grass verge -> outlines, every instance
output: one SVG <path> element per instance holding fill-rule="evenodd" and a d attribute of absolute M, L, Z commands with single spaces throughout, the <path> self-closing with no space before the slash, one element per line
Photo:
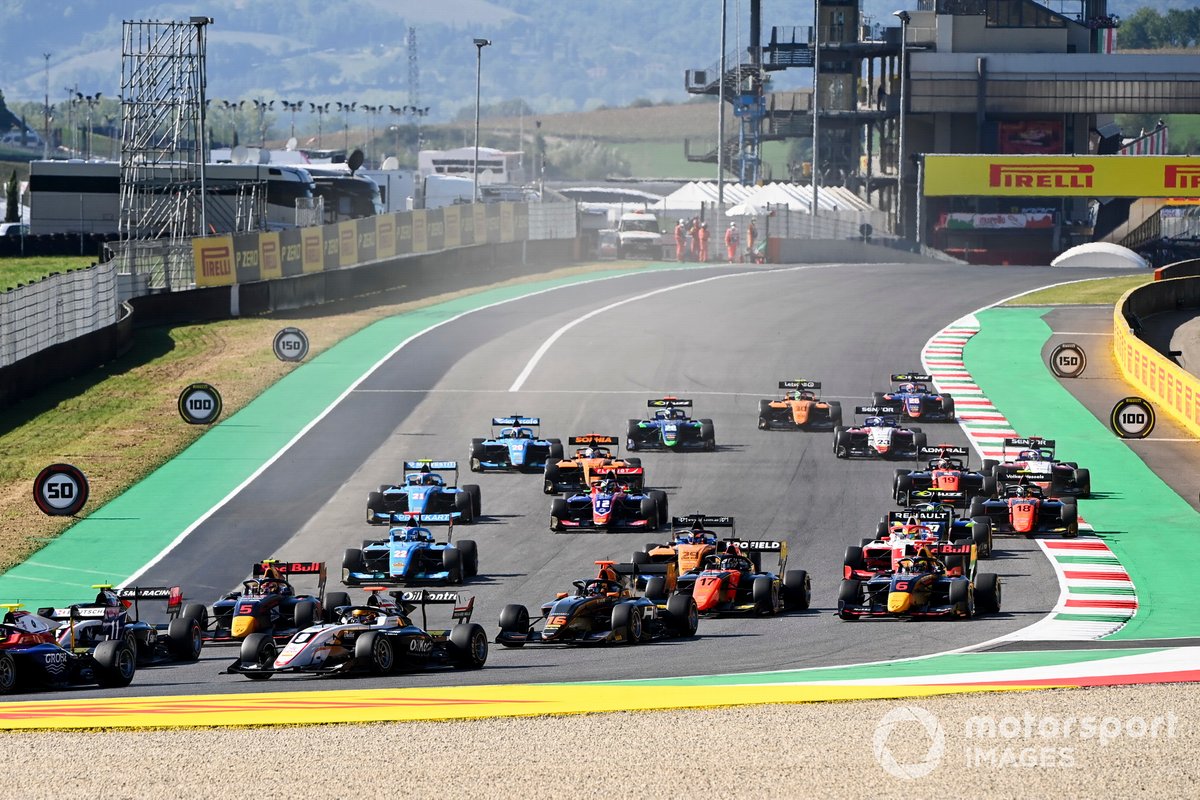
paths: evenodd
<path fill-rule="evenodd" d="M 1102 305 L 1114 305 L 1127 290 L 1153 281 L 1153 275 L 1127 275 L 1110 278 L 1104 278 L 1082 281 L 1036 291 L 1022 295 L 1003 304 L 1008 306 L 1053 305 L 1083 305 L 1087 304 Z"/>

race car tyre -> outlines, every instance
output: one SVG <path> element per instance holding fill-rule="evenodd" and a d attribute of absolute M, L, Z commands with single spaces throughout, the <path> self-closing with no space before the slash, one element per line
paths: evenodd
<path fill-rule="evenodd" d="M 918 453 L 920 453 L 921 449 L 927 446 L 927 435 L 919 430 L 914 428 L 913 441 L 914 439 L 914 446 Z"/>
<path fill-rule="evenodd" d="M 949 603 L 953 607 L 956 617 L 962 619 L 969 618 L 974 615 L 975 607 L 975 602 L 973 586 L 969 580 L 955 580 L 950 583 L 949 592 Z"/>
<path fill-rule="evenodd" d="M 844 565 L 853 569 L 865 569 L 866 566 L 862 547 L 850 545 L 846 549 L 844 559 Z"/>
<path fill-rule="evenodd" d="M 999 464 L 994 467 L 993 473 L 999 486 L 1003 486 L 1010 481 L 1013 470 L 1004 464 Z"/>
<path fill-rule="evenodd" d="M 971 529 L 972 540 L 976 545 L 978 558 L 991 558 L 993 553 L 993 541 L 991 521 L 990 517 L 983 516 L 971 517 Z"/>
<path fill-rule="evenodd" d="M 559 479 L 560 471 L 558 465 L 551 460 L 548 460 L 544 473 L 544 483 L 543 490 L 545 494 L 554 494 L 556 491 L 557 483 Z"/>
<path fill-rule="evenodd" d="M 629 419 L 627 423 L 627 436 L 626 449 L 630 452 L 635 452 L 638 448 L 640 432 L 639 420 Z"/>
<path fill-rule="evenodd" d="M 141 644 L 133 631 L 126 631 L 122 639 L 126 646 L 133 651 L 135 658 L 140 660 L 143 657 Z"/>
<path fill-rule="evenodd" d="M 464 540 L 457 541 L 456 546 L 459 551 L 464 578 L 475 578 L 478 574 L 478 560 L 477 545 L 474 540 Z"/>
<path fill-rule="evenodd" d="M 454 493 L 454 511 L 459 512 L 460 516 L 458 521 L 463 524 L 471 524 L 474 520 L 472 498 L 465 491 Z"/>
<path fill-rule="evenodd" d="M 95 664 L 95 676 L 98 684 L 105 688 L 118 688 L 128 686 L 134 677 L 137 659 L 136 653 L 123 642 L 115 640 L 107 640 L 100 643 L 91 654 Z"/>
<path fill-rule="evenodd" d="M 664 528 L 669 526 L 670 520 L 668 500 L 666 492 L 661 490 L 648 490 L 647 495 L 655 500 L 658 511 L 658 528 Z"/>
<path fill-rule="evenodd" d="M 377 492 L 370 492 L 368 496 L 366 516 L 367 522 L 371 524 L 378 524 L 376 520 L 375 515 L 380 512 L 383 506 L 382 497 L 382 493 Z"/>
<path fill-rule="evenodd" d="M 628 466 L 635 467 L 642 467 L 642 462 L 641 458 L 637 457 L 623 459 Z"/>
<path fill-rule="evenodd" d="M 752 585 L 752 597 L 756 613 L 761 616 L 773 615 L 779 607 L 778 598 L 778 589 L 774 580 L 767 576 L 761 575 L 754 578 Z"/>
<path fill-rule="evenodd" d="M 915 426 L 909 426 L 908 430 L 909 430 L 914 433 L 920 433 L 922 432 L 922 428 Z"/>
<path fill-rule="evenodd" d="M 885 393 L 875 392 L 872 395 L 872 406 L 880 406 L 886 404 Z"/>
<path fill-rule="evenodd" d="M 985 475 L 982 482 L 982 496 L 986 498 L 991 498 L 997 496 L 998 490 L 997 480 L 993 477 Z"/>
<path fill-rule="evenodd" d="M 997 460 L 989 459 L 984 459 L 982 463 L 981 472 L 985 475 L 994 477 L 995 468 L 1000 464 Z"/>
<path fill-rule="evenodd" d="M 845 459 L 849 457 L 848 449 L 845 441 L 846 435 L 844 431 L 836 430 L 834 436 L 833 445 L 833 449 L 836 457 L 840 459 Z"/>
<path fill-rule="evenodd" d="M 203 632 L 197 621 L 191 618 L 179 617 L 169 622 L 167 632 L 169 653 L 176 661 L 194 661 L 199 658 L 203 645 Z"/>
<path fill-rule="evenodd" d="M 985 499 L 977 496 L 971 499 L 967 515 L 968 519 L 983 516 L 987 516 Z"/>
<path fill-rule="evenodd" d="M 525 606 L 517 604 L 509 604 L 504 607 L 499 618 L 499 626 L 501 633 L 514 633 L 525 635 L 529 632 L 529 613 Z M 511 642 L 501 641 L 503 646 L 511 648 L 519 648 L 524 645 L 524 641 Z"/>
<path fill-rule="evenodd" d="M 367 668 L 371 674 L 381 676 L 390 674 L 397 667 L 397 662 L 395 650 L 392 640 L 378 631 L 367 631 L 359 636 L 355 641 L 354 654 L 356 665 Z"/>
<path fill-rule="evenodd" d="M 468 495 L 471 499 L 472 509 L 472 515 L 473 519 L 477 519 L 482 516 L 481 495 L 480 485 L 468 484 L 461 487 Z"/>
<path fill-rule="evenodd" d="M 955 417 L 955 405 L 953 397 L 949 394 L 943 392 L 942 397 L 942 408 L 948 422 L 949 421 L 953 421 Z"/>
<path fill-rule="evenodd" d="M 640 640 L 642 633 L 642 622 L 641 615 L 631 603 L 620 603 L 614 607 L 611 613 L 611 630 L 616 634 L 622 634 L 628 644 L 635 644 Z"/>
<path fill-rule="evenodd" d="M 1075 485 L 1077 489 L 1079 497 L 1086 498 L 1090 496 L 1090 473 L 1089 469 L 1083 468 L 1076 468 L 1073 475 Z"/>
<path fill-rule="evenodd" d="M 666 601 L 668 595 L 665 577 L 658 575 L 648 577 L 644 596 L 654 602 L 658 603 Z"/>
<path fill-rule="evenodd" d="M 908 469 L 898 468 L 894 470 L 893 479 L 893 494 L 895 494 L 895 489 L 899 481 L 900 477 L 911 474 L 912 470 Z"/>
<path fill-rule="evenodd" d="M 640 502 L 639 515 L 646 520 L 650 529 L 655 530 L 659 527 L 660 514 L 656 500 L 652 497 L 648 496 L 642 498 Z"/>
<path fill-rule="evenodd" d="M 770 426 L 771 407 L 770 400 L 763 399 L 759 401 L 758 429 L 763 430 L 768 430 Z"/>
<path fill-rule="evenodd" d="M 328 592 L 325 596 L 323 604 L 325 615 L 325 622 L 332 623 L 336 621 L 336 609 L 340 607 L 346 607 L 351 605 L 349 594 L 345 592 Z"/>
<path fill-rule="evenodd" d="M 355 585 L 360 582 L 359 579 L 352 578 L 352 573 L 357 572 L 365 572 L 365 565 L 361 549 L 353 548 L 348 548 L 344 550 L 342 562 L 342 583 L 348 585 Z"/>
<path fill-rule="evenodd" d="M 803 611 L 809 609 L 811 601 L 811 582 L 806 570 L 789 570 L 784 573 L 783 579 L 784 601 L 785 609 Z"/>
<path fill-rule="evenodd" d="M 667 614 L 669 622 L 677 636 L 685 637 L 694 636 L 698 627 L 699 615 L 695 599 L 690 595 L 681 595 L 677 594 L 671 596 L 667 601 Z"/>
<path fill-rule="evenodd" d="M 828 401 L 830 423 L 836 426 L 841 426 L 843 423 L 843 414 L 840 401 Z"/>
<path fill-rule="evenodd" d="M 975 581 L 975 603 L 977 613 L 992 614 L 1000 612 L 1001 604 L 1001 582 L 998 575 L 990 573 L 979 573 Z"/>
<path fill-rule="evenodd" d="M 550 517 L 550 530 L 557 532 L 562 532 L 566 528 L 561 522 L 568 517 L 569 513 L 568 505 L 566 499 L 560 497 L 553 500 Z"/>
<path fill-rule="evenodd" d="M 638 565 L 642 565 L 649 564 L 651 561 L 649 554 L 642 551 L 636 551 L 632 554 L 631 563 Z"/>
<path fill-rule="evenodd" d="M 704 443 L 704 449 L 707 451 L 714 451 L 716 448 L 715 437 L 715 428 L 711 419 L 701 419 L 701 438 Z"/>
<path fill-rule="evenodd" d="M 479 669 L 485 665 L 488 654 L 488 640 L 486 632 L 483 627 L 475 623 L 459 623 L 451 630 L 449 641 L 454 666 L 459 669 Z"/>
<path fill-rule="evenodd" d="M 442 551 L 442 564 L 443 568 L 447 573 L 447 581 L 452 584 L 459 584 L 463 583 L 464 572 L 461 554 L 459 550 L 452 548 L 447 548 Z"/>
<path fill-rule="evenodd" d="M 263 633 L 255 633 L 247 636 L 241 643 L 239 653 L 239 661 L 243 664 L 249 663 L 261 668 L 271 666 L 277 654 L 277 649 L 273 639 L 270 635 Z M 244 674 L 249 678 L 256 680 L 264 680 L 271 678 L 271 673 L 261 673 L 249 672 Z"/>
<path fill-rule="evenodd" d="M 16 688 L 17 682 L 17 672 L 16 663 L 11 654 L 4 652 L 0 652 L 0 695 L 10 693 Z"/>
<path fill-rule="evenodd" d="M 483 470 L 481 462 L 485 452 L 483 445 L 485 440 L 481 438 L 472 438 L 469 454 L 469 459 L 470 471 L 475 472 L 482 472 Z"/>
<path fill-rule="evenodd" d="M 184 606 L 179 618 L 196 620 L 203 631 L 207 630 L 209 621 L 207 609 L 204 605 L 192 603 Z"/>
<path fill-rule="evenodd" d="M 308 600 L 297 601 L 294 607 L 294 623 L 297 630 L 302 630 L 312 626 L 319 621 L 319 617 L 317 613 L 317 605 L 314 601 Z"/>
<path fill-rule="evenodd" d="M 839 589 L 839 617 L 845 621 L 857 621 L 858 617 L 843 610 L 841 606 L 846 605 L 857 606 L 861 604 L 861 582 L 856 579 L 844 579 L 841 583 Z"/>
<path fill-rule="evenodd" d="M 894 498 L 899 505 L 906 506 L 910 504 L 910 494 L 913 489 L 913 480 L 911 474 L 897 475 L 894 493 Z"/>
<path fill-rule="evenodd" d="M 564 448 L 560 441 L 556 439 L 549 440 L 549 449 L 547 459 L 548 463 L 562 460 L 564 457 Z"/>
<path fill-rule="evenodd" d="M 965 575 L 969 574 L 969 555 L 947 555 L 944 560 L 945 567 L 948 571 L 957 569 L 961 575 Z"/>

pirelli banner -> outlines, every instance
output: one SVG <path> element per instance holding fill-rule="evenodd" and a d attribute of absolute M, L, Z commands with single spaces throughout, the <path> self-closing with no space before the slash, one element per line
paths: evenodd
<path fill-rule="evenodd" d="M 1200 198 L 1200 157 L 1174 156 L 1146 156 L 950 155 L 925 155 L 923 171 L 923 192 L 925 196 L 1078 197 L 1151 197 Z"/>
<path fill-rule="evenodd" d="M 289 277 L 328 270 L 343 269 L 376 261 L 473 245 L 506 243 L 525 240 L 528 236 L 528 205 L 513 203 L 495 203 L 457 206 L 384 215 L 324 225 L 273 232 L 259 232 L 199 238 L 192 240 L 196 286 L 219 286 Z"/>

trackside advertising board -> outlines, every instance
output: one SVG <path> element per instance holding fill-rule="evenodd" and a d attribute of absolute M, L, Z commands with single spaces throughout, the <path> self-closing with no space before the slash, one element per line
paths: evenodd
<path fill-rule="evenodd" d="M 1200 198 L 1200 157 L 1172 156 L 929 155 L 924 156 L 924 195 L 929 196 L 1081 197 L 1137 197 Z"/>

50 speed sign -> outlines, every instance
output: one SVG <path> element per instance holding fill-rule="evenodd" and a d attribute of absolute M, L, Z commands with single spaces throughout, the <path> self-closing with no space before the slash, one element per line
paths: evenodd
<path fill-rule="evenodd" d="M 178 403 L 178 410 L 183 419 L 190 424 L 210 424 L 218 418 L 222 409 L 222 401 L 219 392 L 209 384 L 201 383 L 195 383 L 184 389 L 179 396 Z"/>
<path fill-rule="evenodd" d="M 69 464 L 60 463 L 48 466 L 41 471 L 35 480 L 33 492 L 36 506 L 45 514 L 55 516 L 73 516 L 79 512 L 87 502 L 89 491 L 87 479 L 79 469 Z"/>

